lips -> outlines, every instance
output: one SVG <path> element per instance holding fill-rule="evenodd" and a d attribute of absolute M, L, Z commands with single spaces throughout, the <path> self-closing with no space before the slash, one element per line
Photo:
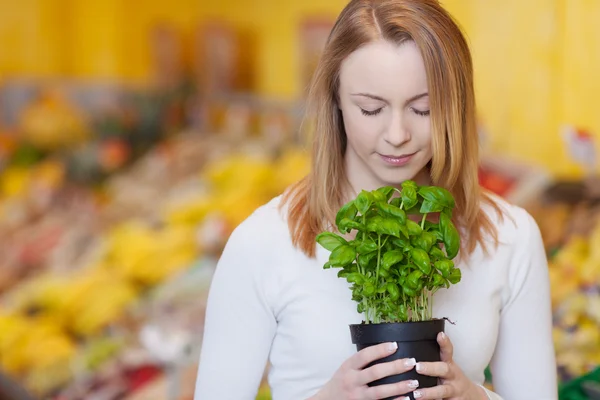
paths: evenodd
<path fill-rule="evenodd" d="M 403 155 L 398 156 L 390 155 L 385 155 L 379 154 L 379 155 L 383 161 L 387 164 L 394 166 L 402 166 L 407 164 L 412 158 L 416 153 L 415 153 Z"/>

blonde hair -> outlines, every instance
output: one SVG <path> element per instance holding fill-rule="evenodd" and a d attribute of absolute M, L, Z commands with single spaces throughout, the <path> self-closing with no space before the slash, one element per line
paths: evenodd
<path fill-rule="evenodd" d="M 288 205 L 288 222 L 293 244 L 310 257 L 314 257 L 316 235 L 334 224 L 336 213 L 345 200 L 344 196 L 347 180 L 344 167 L 346 140 L 341 112 L 338 107 L 339 72 L 342 62 L 353 52 L 365 44 L 382 39 L 397 44 L 412 40 L 417 45 L 423 57 L 427 73 L 430 99 L 433 156 L 430 165 L 431 183 L 449 189 L 456 199 L 455 221 L 463 233 L 462 250 L 471 253 L 479 243 L 486 250 L 485 235 L 490 235 L 494 244 L 498 240 L 496 227 L 481 207 L 482 201 L 490 204 L 500 214 L 499 206 L 480 188 L 478 179 L 479 145 L 477 132 L 472 60 L 468 45 L 458 25 L 436 0 L 352 0 L 340 14 L 331 32 L 314 75 L 308 98 L 308 115 L 314 118 L 314 132 L 311 171 L 308 176 L 288 189 L 283 197 L 282 205 Z"/>

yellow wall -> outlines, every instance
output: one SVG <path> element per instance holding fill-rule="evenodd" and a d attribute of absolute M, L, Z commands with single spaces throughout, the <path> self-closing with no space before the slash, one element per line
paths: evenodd
<path fill-rule="evenodd" d="M 200 22 L 217 19 L 225 20 L 254 35 L 256 86 L 258 93 L 279 98 L 293 98 L 303 91 L 299 81 L 298 38 L 297 29 L 303 18 L 308 16 L 334 18 L 347 0 L 313 0 L 291 1 L 269 0 L 173 0 L 169 2 L 162 0 L 106 0 L 93 2 L 81 0 L 0 0 L 0 77 L 18 75 L 88 77 L 142 81 L 150 75 L 150 55 L 147 35 L 152 25 L 160 21 L 169 21 L 189 35 Z M 490 135 L 492 149 L 541 164 L 560 175 L 579 173 L 578 168 L 568 160 L 560 134 L 560 127 L 566 123 L 580 125 L 600 135 L 600 114 L 596 97 L 600 90 L 600 13 L 600 0 L 441 0 L 464 27 L 472 46 L 476 71 L 476 83 L 481 119 Z"/>

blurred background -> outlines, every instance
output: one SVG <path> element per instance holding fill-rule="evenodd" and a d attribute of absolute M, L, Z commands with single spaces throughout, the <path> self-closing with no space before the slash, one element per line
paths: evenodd
<path fill-rule="evenodd" d="M 345 0 L 178 0 L 164 1 L 0 0 L 0 357 L 0 389 L 6 377 L 39 399 L 158 399 L 181 400 L 192 398 L 207 292 L 216 260 L 231 230 L 260 205 L 306 174 L 308 166 L 305 130 L 301 124 L 305 92 L 324 42 Z M 600 0 L 447 0 L 442 2 L 464 27 L 473 51 L 483 154 L 479 178 L 484 187 L 531 211 L 542 229 L 549 256 L 561 400 L 600 399 L 600 186 L 598 157 L 600 128 Z M 264 385 L 258 398 L 269 399 L 268 388 Z"/>

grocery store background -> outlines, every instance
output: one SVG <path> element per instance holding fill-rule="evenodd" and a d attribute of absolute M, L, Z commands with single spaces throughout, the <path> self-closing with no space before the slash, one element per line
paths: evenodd
<path fill-rule="evenodd" d="M 345 0 L 189 0 L 155 1 L 0 0 L 0 239 L 0 370 L 39 399 L 192 399 L 206 295 L 214 265 L 231 230 L 256 208 L 307 173 L 306 125 L 301 125 L 304 94 L 322 45 Z M 600 146 L 600 0 L 444 0 L 467 33 L 474 56 L 482 148 L 481 185 L 528 209 L 539 222 L 548 251 L 555 318 L 555 339 L 563 400 L 590 398 L 600 377 L 600 254 L 600 167 L 596 159 Z M 266 384 L 259 396 L 269 398 Z"/>

